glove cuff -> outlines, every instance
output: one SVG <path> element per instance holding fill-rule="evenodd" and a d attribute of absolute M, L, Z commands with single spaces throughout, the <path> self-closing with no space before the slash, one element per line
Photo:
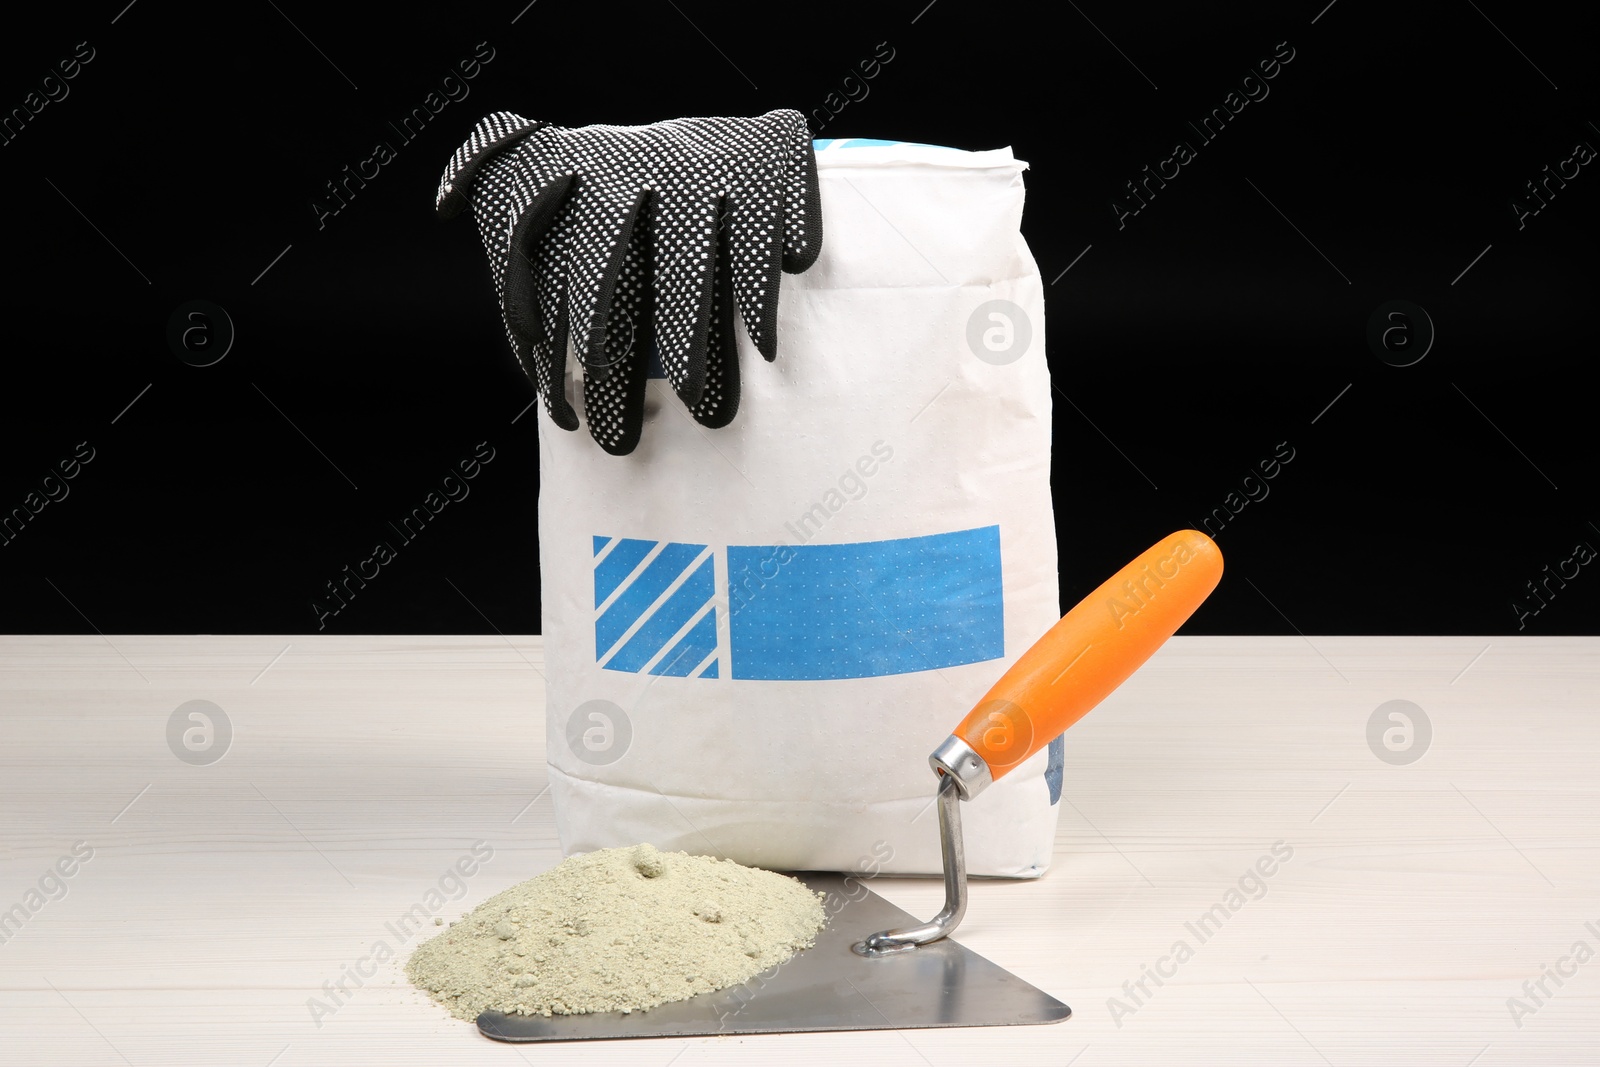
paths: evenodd
<path fill-rule="evenodd" d="M 441 179 L 436 198 L 436 210 L 440 219 L 447 220 L 455 217 L 469 206 L 468 196 L 471 184 L 480 169 L 501 149 L 550 124 L 539 120 L 531 120 L 509 112 L 495 112 L 480 120 L 467 139 L 455 152 Z"/>

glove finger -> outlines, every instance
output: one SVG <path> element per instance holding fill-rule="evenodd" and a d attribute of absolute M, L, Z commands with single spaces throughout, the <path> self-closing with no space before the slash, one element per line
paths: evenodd
<path fill-rule="evenodd" d="M 673 127 L 672 141 L 688 162 L 687 172 L 698 175 L 700 197 L 726 195 L 727 203 L 718 214 L 717 270 L 725 260 L 732 264 L 731 295 L 753 342 L 768 360 L 775 356 L 776 303 L 782 235 L 781 199 L 789 161 L 785 127 L 780 120 L 787 112 L 774 112 L 756 119 L 699 119 L 660 124 Z"/>
<path fill-rule="evenodd" d="M 577 414 L 565 395 L 564 386 L 564 377 L 557 378 L 548 386 L 537 384 L 546 377 L 542 371 L 559 362 L 554 341 L 530 343 L 518 357 L 530 379 L 535 381 L 544 405 L 552 420 L 559 428 L 569 431 L 576 431 L 580 424 Z M 529 365 L 539 368 L 540 372 L 528 372 Z M 564 337 L 561 347 L 564 349 Z"/>
<path fill-rule="evenodd" d="M 609 316 L 619 277 L 628 253 L 632 230 L 649 200 L 649 192 L 643 190 L 617 195 L 597 182 L 585 182 L 574 199 L 568 262 L 567 301 L 569 320 L 577 335 L 578 354 L 585 367 L 585 376 L 604 381 L 612 365 L 606 354 Z"/>
<path fill-rule="evenodd" d="M 548 341 L 549 334 L 542 319 L 534 289 L 534 257 L 539 254 L 539 243 L 553 224 L 559 210 L 564 204 L 573 184 L 572 175 L 560 175 L 538 192 L 517 218 L 510 235 L 501 299 L 508 326 L 528 341 Z"/>
<path fill-rule="evenodd" d="M 708 324 L 705 386 L 699 402 L 691 407 L 691 414 L 697 422 L 711 428 L 727 426 L 737 413 L 740 397 L 740 382 L 737 341 L 734 327 L 735 291 L 734 281 L 735 265 L 730 256 L 718 254 L 714 271 L 713 298 Z M 726 238 L 731 213 L 723 209 L 719 214 L 725 221 L 718 235 Z"/>
<path fill-rule="evenodd" d="M 823 229 L 816 155 L 810 134 L 803 117 L 797 112 L 790 112 L 786 120 L 789 149 L 789 167 L 784 197 L 783 272 L 800 273 L 810 268 L 819 256 L 823 237 Z"/>
<path fill-rule="evenodd" d="M 567 252 L 571 240 L 569 211 L 565 210 L 558 213 L 549 231 L 533 250 L 532 261 L 533 292 L 542 327 L 543 340 L 528 346 L 530 361 L 534 365 L 537 384 L 553 421 L 564 430 L 575 430 L 579 424 L 578 416 L 566 397 L 566 370 L 569 342 L 568 315 L 565 301 Z"/>
<path fill-rule="evenodd" d="M 706 379 L 707 345 L 717 249 L 717 206 L 679 190 L 659 189 L 653 204 L 652 268 L 654 284 L 653 333 L 663 369 L 674 390 L 687 407 L 694 408 L 703 396 Z"/>
<path fill-rule="evenodd" d="M 585 413 L 591 435 L 605 452 L 622 456 L 633 452 L 641 435 L 646 388 L 650 287 L 648 273 L 650 236 L 647 215 L 643 215 L 633 228 L 618 276 L 607 324 L 604 357 L 610 372 L 602 377 L 586 374 L 584 385 Z"/>
<path fill-rule="evenodd" d="M 536 340 L 519 332 L 505 319 L 506 332 L 514 355 L 524 374 L 533 385 L 553 420 L 561 429 L 576 430 L 580 422 L 565 395 L 564 355 L 566 344 L 565 328 L 545 334 Z"/>
<path fill-rule="evenodd" d="M 692 132 L 708 150 L 724 156 L 730 169 L 731 224 L 724 230 L 719 246 L 719 259 L 732 263 L 732 294 L 751 340 L 768 362 L 776 357 L 778 296 L 784 263 L 785 203 L 789 195 L 798 144 L 810 148 L 809 136 L 799 112 L 779 109 L 754 120 L 718 121 L 709 130 L 703 123 Z"/>
<path fill-rule="evenodd" d="M 782 260 L 782 205 L 779 198 L 780 173 L 778 167 L 763 167 L 766 173 L 754 176 L 746 189 L 730 198 L 727 212 L 728 224 L 719 248 L 719 271 L 724 260 L 730 264 L 730 295 L 735 302 L 750 338 L 765 359 L 772 362 L 776 355 L 777 312 Z"/>
<path fill-rule="evenodd" d="M 469 198 L 489 259 L 495 291 L 514 356 L 543 399 L 556 424 L 571 431 L 579 422 L 564 394 L 565 339 L 552 333 L 532 281 L 544 268 L 534 266 L 549 257 L 560 243 L 548 240 L 548 231 L 555 226 L 571 186 L 572 177 L 552 171 L 552 161 L 560 162 L 550 143 L 558 131 L 543 124 L 526 123 L 487 148 L 479 145 L 499 124 L 499 114 L 486 119 L 457 153 L 441 184 L 440 208 L 446 216 L 461 210 L 451 197 Z M 559 312 L 559 304 L 546 302 L 553 312 Z"/>
<path fill-rule="evenodd" d="M 479 172 L 512 145 L 524 138 L 546 127 L 547 123 L 527 119 L 509 112 L 495 112 L 480 120 L 464 143 L 456 151 L 442 176 L 436 195 L 436 210 L 439 218 L 447 220 L 459 215 L 469 204 Z"/>
<path fill-rule="evenodd" d="M 499 283 L 502 312 L 515 355 L 545 402 L 554 422 L 563 429 L 576 430 L 579 418 L 564 394 L 567 344 L 559 286 L 545 286 L 545 279 L 561 276 L 568 242 L 565 205 L 573 180 L 570 176 L 559 176 L 533 195 L 510 228 L 504 267 Z"/>

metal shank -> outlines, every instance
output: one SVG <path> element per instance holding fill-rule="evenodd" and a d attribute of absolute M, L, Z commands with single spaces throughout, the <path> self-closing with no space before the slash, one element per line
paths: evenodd
<path fill-rule="evenodd" d="M 919 926 L 878 932 L 851 946 L 857 954 L 870 957 L 905 951 L 945 938 L 956 928 L 963 918 L 967 904 L 967 882 L 959 806 L 963 791 L 957 779 L 952 775 L 939 773 L 939 819 L 946 899 L 943 909 L 929 922 Z"/>

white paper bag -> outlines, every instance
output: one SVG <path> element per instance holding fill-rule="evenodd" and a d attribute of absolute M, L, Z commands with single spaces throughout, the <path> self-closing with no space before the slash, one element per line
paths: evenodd
<path fill-rule="evenodd" d="M 777 361 L 766 364 L 740 331 L 743 399 L 732 425 L 713 431 L 695 424 L 664 381 L 652 381 L 640 446 L 624 458 L 603 453 L 585 431 L 564 432 L 540 415 L 540 536 L 550 776 L 562 846 L 567 853 L 646 842 L 773 869 L 932 873 L 941 870 L 934 779 L 926 758 L 1009 665 L 1060 617 L 1050 485 L 1051 387 L 1045 360 L 1041 277 L 1019 231 L 1025 166 L 1007 150 L 974 153 L 891 141 L 818 141 L 824 235 L 822 257 L 808 273 L 783 277 Z M 963 809 L 968 870 L 976 875 L 1041 875 L 1051 858 L 1062 776 L 1059 738 Z"/>

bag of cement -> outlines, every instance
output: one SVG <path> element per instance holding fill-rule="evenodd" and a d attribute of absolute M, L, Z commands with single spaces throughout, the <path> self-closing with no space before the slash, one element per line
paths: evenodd
<path fill-rule="evenodd" d="M 879 140 L 817 141 L 824 239 L 819 261 L 781 286 L 776 362 L 764 362 L 740 331 L 743 398 L 729 427 L 699 427 L 664 381 L 650 381 L 642 438 L 631 455 L 607 455 L 586 432 L 565 432 L 540 412 L 540 536 L 550 785 L 565 853 L 644 843 L 770 868 L 936 874 L 942 869 L 928 755 L 1013 660 L 1060 617 L 1050 485 L 1051 387 L 1045 359 L 1041 276 L 1019 232 L 1025 164 L 1004 150 L 977 153 Z M 967 869 L 977 875 L 1038 876 L 1050 862 L 1062 779 L 1060 739 L 965 809 Z M 582 379 L 567 384 L 580 412 Z"/>

